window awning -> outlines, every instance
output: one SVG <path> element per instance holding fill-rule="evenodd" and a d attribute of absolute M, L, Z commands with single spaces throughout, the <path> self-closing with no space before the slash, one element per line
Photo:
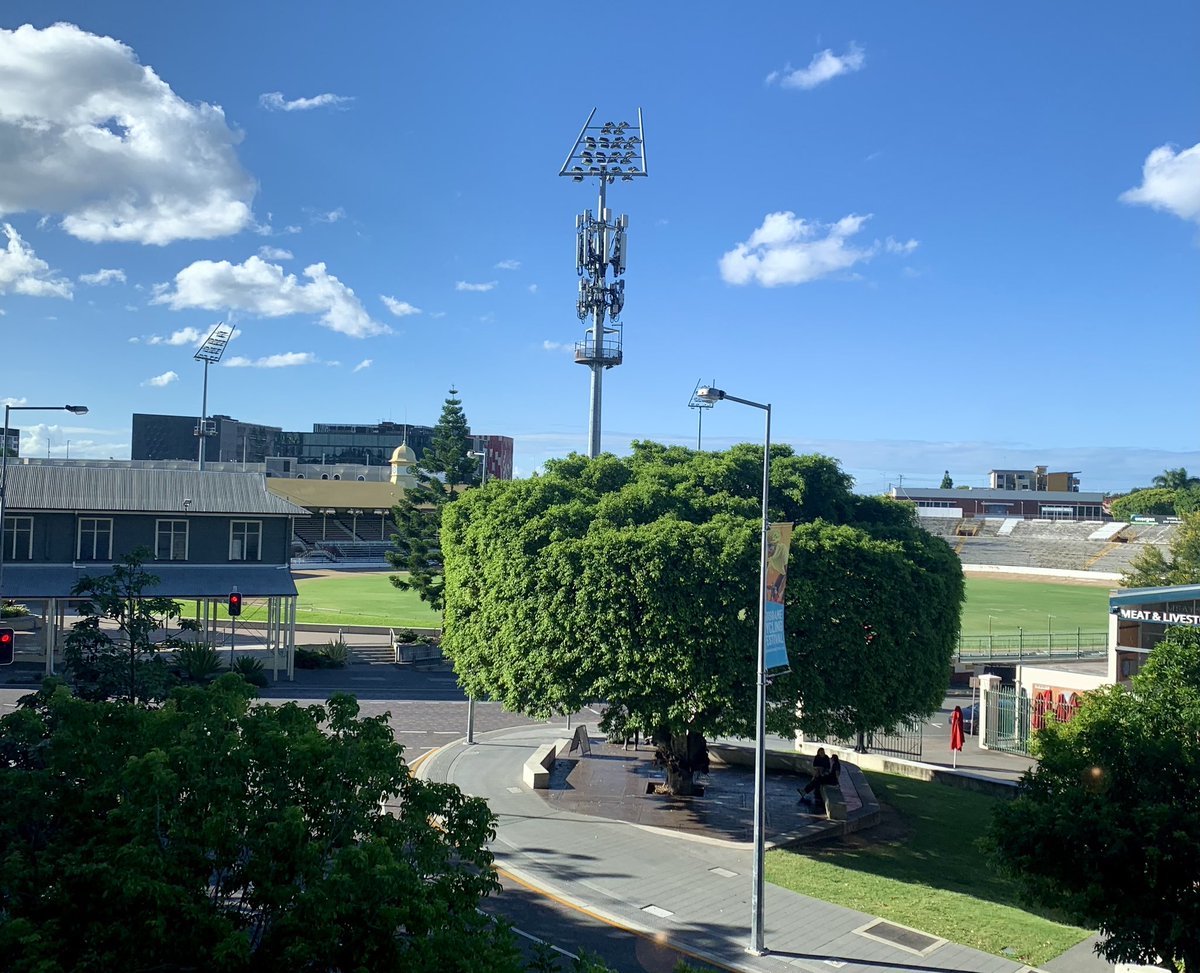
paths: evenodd
<path fill-rule="evenodd" d="M 169 597 L 183 600 L 198 598 L 223 598 L 235 589 L 248 598 L 298 595 L 289 566 L 249 563 L 206 565 L 164 562 L 154 562 L 144 565 L 146 572 L 159 578 L 159 583 L 146 587 L 144 594 L 149 597 Z M 109 573 L 111 565 L 30 564 L 9 562 L 5 565 L 3 596 L 6 600 L 36 600 L 48 598 L 70 598 L 74 586 L 85 576 L 101 576 Z"/>

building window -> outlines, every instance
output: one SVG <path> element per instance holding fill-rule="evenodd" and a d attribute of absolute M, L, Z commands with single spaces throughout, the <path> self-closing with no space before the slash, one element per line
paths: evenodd
<path fill-rule="evenodd" d="M 32 560 L 32 544 L 33 518 L 25 516 L 5 517 L 3 536 L 3 549 L 7 560 Z"/>
<path fill-rule="evenodd" d="M 231 522 L 230 553 L 230 560 L 237 561 L 254 561 L 261 560 L 261 521 L 244 521 L 236 520 Z"/>
<path fill-rule="evenodd" d="M 156 536 L 155 559 L 160 560 L 187 560 L 188 534 L 188 520 L 157 520 L 156 525 Z"/>
<path fill-rule="evenodd" d="M 77 561 L 110 561 L 112 557 L 112 527 L 113 523 L 111 518 L 80 518 L 77 551 Z"/>

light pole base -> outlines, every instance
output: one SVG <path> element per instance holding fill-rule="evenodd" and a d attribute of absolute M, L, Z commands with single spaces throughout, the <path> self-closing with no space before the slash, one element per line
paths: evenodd
<path fill-rule="evenodd" d="M 765 947 L 761 947 L 747 946 L 745 951 L 749 954 L 755 956 L 762 956 L 767 955 L 772 951 Z"/>

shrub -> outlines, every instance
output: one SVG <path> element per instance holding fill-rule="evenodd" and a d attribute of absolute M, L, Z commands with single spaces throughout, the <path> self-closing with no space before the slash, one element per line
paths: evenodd
<path fill-rule="evenodd" d="M 31 613 L 27 606 L 9 601 L 0 606 L 0 618 L 11 618 L 24 617 L 30 615 Z"/>
<path fill-rule="evenodd" d="M 192 644 L 175 650 L 173 667 L 176 675 L 183 681 L 203 684 L 209 682 L 222 671 L 223 667 L 217 652 L 208 645 Z"/>
<path fill-rule="evenodd" d="M 418 634 L 414 629 L 408 628 L 395 630 L 395 639 L 398 644 L 415 644 L 418 638 Z"/>
<path fill-rule="evenodd" d="M 349 660 L 349 652 L 345 641 L 341 639 L 330 639 L 319 653 L 329 661 L 329 668 L 344 668 Z"/>
<path fill-rule="evenodd" d="M 340 661 L 336 658 L 337 653 L 334 649 L 334 655 L 330 656 L 330 646 L 341 644 L 344 650 L 344 644 L 333 641 L 320 650 L 315 650 L 297 647 L 295 651 L 295 667 L 303 669 L 329 669 L 344 668 L 347 658 L 343 655 Z"/>
<path fill-rule="evenodd" d="M 266 687 L 269 681 L 264 664 L 258 659 L 248 656 L 244 656 L 236 659 L 232 667 L 232 671 L 239 674 L 249 683 L 260 688 Z"/>

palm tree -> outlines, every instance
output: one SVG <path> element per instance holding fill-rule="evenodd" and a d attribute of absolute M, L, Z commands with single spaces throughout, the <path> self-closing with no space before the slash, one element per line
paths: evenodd
<path fill-rule="evenodd" d="M 1186 468 L 1181 467 L 1174 469 L 1166 469 L 1161 475 L 1155 476 L 1152 482 L 1153 487 L 1173 490 L 1186 489 L 1195 486 L 1200 486 L 1200 477 L 1189 476 Z"/>

